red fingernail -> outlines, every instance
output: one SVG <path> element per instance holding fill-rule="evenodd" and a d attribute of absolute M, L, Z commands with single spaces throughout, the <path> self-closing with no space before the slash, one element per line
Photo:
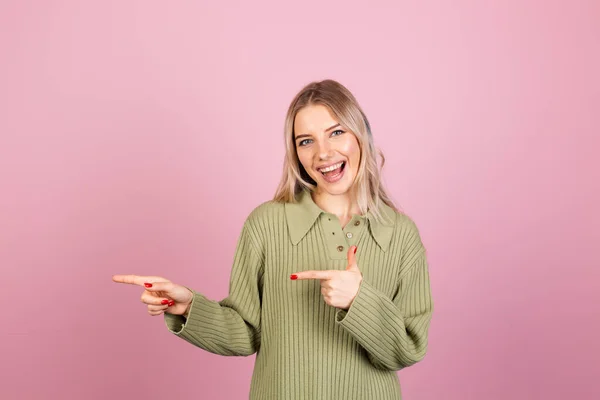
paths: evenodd
<path fill-rule="evenodd" d="M 170 301 L 168 304 L 170 306 L 172 306 L 176 303 L 174 301 Z"/>
<path fill-rule="evenodd" d="M 152 284 L 150 283 L 144 283 L 145 287 L 149 287 L 148 288 L 152 287 Z"/>
<path fill-rule="evenodd" d="M 290 277 L 291 280 L 295 280 L 299 277 L 295 274 L 292 274 Z"/>
<path fill-rule="evenodd" d="M 169 303 L 169 300 L 165 300 L 167 299 L 163 300 L 162 299 L 161 304 L 163 304 L 164 305 Z"/>
<path fill-rule="evenodd" d="M 356 253 L 357 249 L 357 247 L 355 247 L 354 250 L 354 255 Z"/>

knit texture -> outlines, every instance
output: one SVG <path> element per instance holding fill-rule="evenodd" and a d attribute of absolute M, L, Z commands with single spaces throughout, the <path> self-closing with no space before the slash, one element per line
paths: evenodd
<path fill-rule="evenodd" d="M 303 400 L 402 399 L 401 388 L 396 371 L 421 361 L 427 352 L 428 332 L 433 310 L 426 253 L 417 228 L 410 218 L 383 205 L 381 210 L 392 219 L 390 224 L 377 223 L 369 212 L 365 216 L 355 215 L 343 229 L 335 215 L 322 210 L 312 201 L 309 192 L 303 191 L 297 203 L 266 202 L 255 208 L 244 222 L 233 259 L 228 297 L 220 301 L 214 301 L 195 291 L 188 318 L 165 313 L 165 323 L 171 332 L 190 343 L 207 351 L 226 356 L 247 356 L 257 353 L 250 389 L 250 399 L 270 399 Z M 363 278 L 356 297 L 347 311 L 327 305 L 323 299 L 319 280 L 290 280 L 290 274 L 306 270 L 344 270 L 347 266 L 347 248 L 357 245 L 356 259 Z"/>

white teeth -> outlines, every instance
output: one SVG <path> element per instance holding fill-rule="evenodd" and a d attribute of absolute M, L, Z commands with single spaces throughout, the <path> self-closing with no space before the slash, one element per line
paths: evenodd
<path fill-rule="evenodd" d="M 343 163 L 344 162 L 340 162 L 340 163 L 333 165 L 327 168 L 320 169 L 320 172 L 324 172 L 323 173 L 327 172 L 332 171 L 340 167 Z"/>

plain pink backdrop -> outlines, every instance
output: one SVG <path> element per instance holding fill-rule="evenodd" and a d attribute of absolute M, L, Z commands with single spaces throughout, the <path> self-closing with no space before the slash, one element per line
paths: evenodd
<path fill-rule="evenodd" d="M 280 2 L 106 1 L 10 1 L 0 5 L 0 288 L 2 297 L 0 398 L 5 399 L 242 399 L 248 396 L 254 357 L 222 357 L 200 350 L 168 332 L 161 317 L 150 317 L 139 298 L 143 289 L 111 282 L 112 274 L 160 275 L 195 288 L 216 301 L 226 297 L 235 244 L 247 213 L 273 196 L 282 171 L 284 116 L 292 97 L 308 82 L 332 77 L 354 92 L 371 121 L 377 146 L 385 152 L 384 180 L 398 205 L 416 221 L 428 250 L 435 307 L 428 354 L 422 362 L 398 373 L 406 400 L 600 399 L 600 271 L 599 163 L 600 137 L 600 2 L 594 1 Z"/>

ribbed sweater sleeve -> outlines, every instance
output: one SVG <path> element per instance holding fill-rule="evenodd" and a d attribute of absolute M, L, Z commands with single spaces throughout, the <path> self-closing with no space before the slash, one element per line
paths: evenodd
<path fill-rule="evenodd" d="M 395 371 L 410 366 L 423 359 L 427 350 L 429 326 L 433 311 L 433 305 L 426 254 L 415 226 L 411 223 L 411 231 L 406 246 L 409 250 L 403 259 L 398 278 L 397 290 L 391 299 L 363 279 L 356 296 L 348 311 L 339 309 L 336 313 L 336 322 L 350 333 L 365 350 L 370 361 L 376 368 Z"/>
<path fill-rule="evenodd" d="M 254 238 L 255 231 L 248 218 L 244 224 L 237 243 L 230 279 L 228 297 L 218 302 L 208 299 L 203 295 L 195 291 L 187 319 L 178 315 L 164 314 L 165 322 L 169 330 L 192 344 L 212 353 L 227 356 L 247 356 L 256 352 L 260 346 L 261 326 L 261 306 L 264 259 L 257 248 Z"/>

